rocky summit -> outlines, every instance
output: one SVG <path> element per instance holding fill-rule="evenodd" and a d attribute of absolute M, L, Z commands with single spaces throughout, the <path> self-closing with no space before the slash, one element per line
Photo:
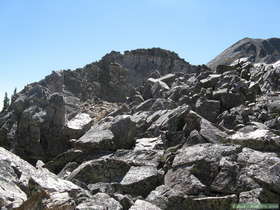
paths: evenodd
<path fill-rule="evenodd" d="M 53 72 L 42 80 L 28 85 L 14 97 L 10 106 L 0 114 L 0 208 L 5 209 L 33 210 L 87 210 L 198 210 L 218 210 L 233 209 L 235 204 L 250 203 L 280 203 L 280 40 L 276 38 L 266 40 L 246 38 L 236 43 L 206 65 L 193 66 L 173 52 L 157 48 L 128 51 L 121 53 L 112 51 L 100 60 L 75 70 L 66 70 Z"/>
<path fill-rule="evenodd" d="M 234 61 L 241 58 L 248 57 L 252 62 L 257 63 L 263 63 L 270 64 L 275 62 L 279 60 L 280 58 L 280 38 L 260 39 L 244 38 L 233 45 L 224 51 L 219 55 L 209 62 L 208 65 L 211 68 L 216 68 L 219 64 L 229 65 Z"/>

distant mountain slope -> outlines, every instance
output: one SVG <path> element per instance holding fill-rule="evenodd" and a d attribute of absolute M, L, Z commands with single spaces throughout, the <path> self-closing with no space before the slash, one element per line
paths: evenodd
<path fill-rule="evenodd" d="M 244 38 L 231 46 L 225 50 L 207 64 L 210 68 L 215 69 L 218 65 L 223 64 L 227 65 L 231 63 L 237 59 L 244 57 L 250 57 L 250 61 L 257 63 L 262 63 L 260 62 L 266 63 L 268 64 L 273 63 L 280 59 L 280 39 L 278 38 L 262 39 L 258 39 Z"/>

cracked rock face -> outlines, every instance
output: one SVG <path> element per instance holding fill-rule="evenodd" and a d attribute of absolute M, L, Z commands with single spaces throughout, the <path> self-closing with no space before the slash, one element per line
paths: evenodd
<path fill-rule="evenodd" d="M 211 63 L 216 67 L 211 69 L 206 66 L 192 66 L 172 52 L 156 48 L 128 51 L 124 53 L 112 52 L 106 55 L 99 61 L 73 71 L 67 70 L 53 73 L 41 81 L 26 86 L 17 96 L 7 111 L 0 113 L 0 208 L 13 209 L 61 209 L 134 210 L 139 209 L 163 210 L 232 209 L 232 204 L 249 202 L 258 203 L 280 203 L 280 165 L 279 150 L 280 130 L 279 123 L 280 113 L 279 105 L 280 97 L 279 62 L 275 62 L 277 54 L 272 55 L 268 49 L 262 46 L 265 42 L 277 44 L 277 39 L 261 40 L 250 40 L 246 39 L 234 45 Z"/>

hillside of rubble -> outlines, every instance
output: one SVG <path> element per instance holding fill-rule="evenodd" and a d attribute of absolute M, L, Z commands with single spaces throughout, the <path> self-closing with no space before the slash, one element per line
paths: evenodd
<path fill-rule="evenodd" d="M 266 40 L 246 38 L 234 44 L 207 64 L 195 66 L 190 64 L 173 52 L 157 48 L 132 50 L 121 53 L 114 51 L 104 56 L 101 60 L 75 70 L 65 70 L 53 72 L 42 80 L 28 85 L 18 93 L 9 108 L 0 114 L 0 207 L 9 209 L 80 210 L 84 209 L 103 210 L 214 210 L 232 209 L 234 203 L 280 203 L 280 60 L 279 39 L 275 38 Z"/>

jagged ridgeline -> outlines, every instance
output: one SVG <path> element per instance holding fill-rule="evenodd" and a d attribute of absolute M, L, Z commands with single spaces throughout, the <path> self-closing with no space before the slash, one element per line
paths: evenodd
<path fill-rule="evenodd" d="M 76 70 L 66 70 L 54 72 L 41 81 L 28 85 L 14 97 L 9 107 L 0 114 L 0 188 L 0 207 L 23 209 L 65 209 L 160 210 L 192 210 L 233 209 L 233 205 L 240 203 L 280 203 L 280 95 L 280 60 L 279 39 L 275 38 L 266 40 L 246 38 L 233 45 L 206 65 L 194 66 L 181 59 L 176 53 L 157 48 L 128 51 L 121 53 L 113 51 L 98 61 Z"/>

